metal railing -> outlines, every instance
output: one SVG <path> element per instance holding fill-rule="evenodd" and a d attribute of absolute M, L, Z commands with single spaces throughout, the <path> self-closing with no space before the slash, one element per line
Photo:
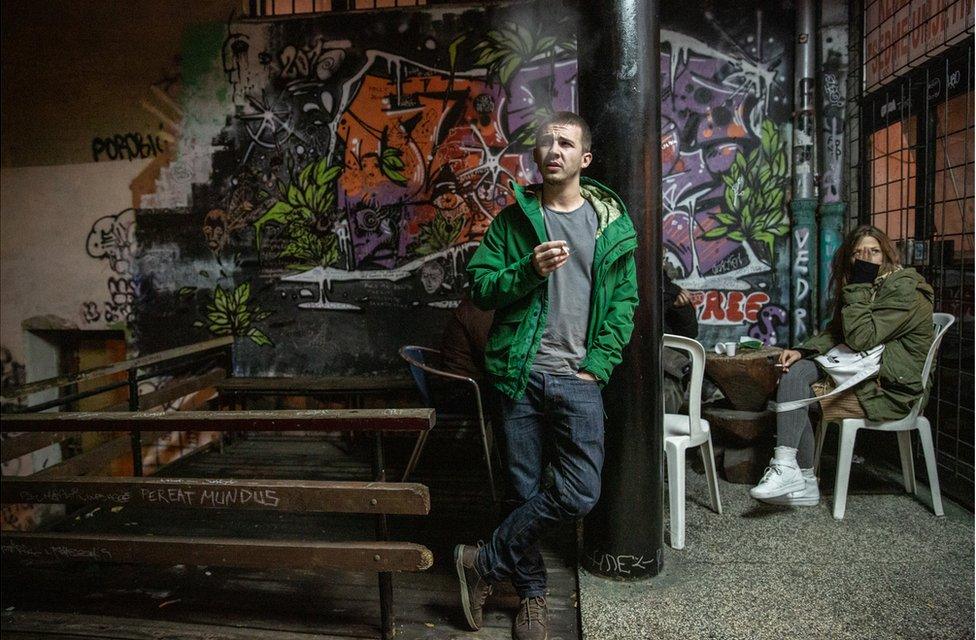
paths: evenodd
<path fill-rule="evenodd" d="M 242 0 L 240 12 L 241 19 L 255 19 L 280 18 L 319 13 L 336 13 L 354 11 L 425 7 L 431 5 L 466 5 L 473 6 L 504 2 L 504 0 L 483 0 L 477 3 L 470 0 Z"/>
<path fill-rule="evenodd" d="M 5 414 L 36 413 L 68 405 L 81 399 L 96 396 L 121 388 L 127 388 L 127 402 L 124 406 L 110 405 L 104 409 L 137 411 L 155 406 L 192 392 L 192 386 L 177 384 L 154 393 L 140 396 L 139 382 L 178 372 L 198 373 L 221 368 L 226 372 L 231 371 L 231 353 L 232 337 L 221 337 L 74 373 L 32 382 L 3 391 L 2 398 L 13 403 L 42 391 L 70 389 L 57 398 L 26 406 L 15 404 L 5 405 Z M 142 476 L 142 437 L 140 431 L 132 430 L 130 434 L 134 475 Z M 117 375 L 125 373 L 126 380 L 116 380 L 81 391 L 70 390 L 79 383 Z M 200 379 L 211 383 L 213 375 Z"/>

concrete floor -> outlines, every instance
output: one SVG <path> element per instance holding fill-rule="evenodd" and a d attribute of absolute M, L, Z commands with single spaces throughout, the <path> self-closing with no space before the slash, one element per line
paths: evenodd
<path fill-rule="evenodd" d="M 928 506 L 928 487 L 919 485 L 925 503 L 902 492 L 898 475 L 855 464 L 845 519 L 837 522 L 831 517 L 831 483 L 820 483 L 824 497 L 818 507 L 792 509 L 761 504 L 748 497 L 748 486 L 720 482 L 724 515 L 710 511 L 704 475 L 688 468 L 686 547 L 679 552 L 666 547 L 664 572 L 653 579 L 629 583 L 608 581 L 580 570 L 581 615 L 585 640 L 640 639 L 794 640 L 809 639 L 953 639 L 974 637 L 974 519 L 971 513 L 945 499 L 946 518 L 936 518 Z M 826 473 L 833 474 L 833 461 L 825 460 Z"/>

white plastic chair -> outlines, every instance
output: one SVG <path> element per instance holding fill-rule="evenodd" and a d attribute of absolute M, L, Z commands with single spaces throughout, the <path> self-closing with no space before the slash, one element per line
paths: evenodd
<path fill-rule="evenodd" d="M 675 549 L 684 549 L 685 527 L 685 450 L 691 447 L 699 447 L 708 483 L 712 507 L 718 514 L 722 513 L 710 428 L 708 422 L 701 418 L 701 392 L 705 361 L 704 347 L 696 340 L 676 335 L 664 334 L 663 339 L 664 346 L 688 352 L 692 362 L 689 391 L 689 415 L 664 414 L 664 447 L 667 460 L 669 489 L 671 546 Z"/>
<path fill-rule="evenodd" d="M 937 473 L 937 467 L 929 419 L 921 415 L 922 403 L 921 397 L 907 416 L 899 420 L 883 422 L 872 422 L 862 418 L 846 418 L 841 421 L 833 505 L 833 517 L 838 520 L 843 519 L 845 513 L 850 470 L 857 431 L 863 429 L 897 432 L 905 491 L 914 495 L 917 491 L 912 450 L 911 431 L 917 429 L 923 451 L 931 492 L 932 506 L 936 516 L 943 516 L 944 512 Z M 922 370 L 923 392 L 930 386 L 930 373 L 943 337 L 955 320 L 954 315 L 943 313 L 933 313 L 935 336 Z M 814 468 L 818 472 L 826 431 L 825 420 L 817 428 Z"/>

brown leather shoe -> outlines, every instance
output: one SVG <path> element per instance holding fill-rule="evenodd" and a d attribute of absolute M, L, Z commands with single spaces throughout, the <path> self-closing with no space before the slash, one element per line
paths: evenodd
<path fill-rule="evenodd" d="M 466 619 L 472 630 L 479 631 L 483 622 L 483 607 L 487 598 L 492 592 L 492 585 L 480 576 L 475 566 L 475 561 L 478 551 L 478 547 L 467 545 L 456 545 L 454 552 L 455 564 L 459 581 L 462 606 Z"/>
<path fill-rule="evenodd" d="M 546 600 L 543 596 L 522 598 L 513 626 L 512 635 L 514 640 L 548 640 L 548 612 Z"/>

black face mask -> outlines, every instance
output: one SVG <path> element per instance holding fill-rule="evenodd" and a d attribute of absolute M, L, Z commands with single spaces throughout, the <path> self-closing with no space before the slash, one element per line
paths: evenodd
<path fill-rule="evenodd" d="M 858 259 L 855 259 L 851 281 L 852 284 L 863 283 L 871 283 L 877 278 L 880 269 L 880 265 Z"/>

